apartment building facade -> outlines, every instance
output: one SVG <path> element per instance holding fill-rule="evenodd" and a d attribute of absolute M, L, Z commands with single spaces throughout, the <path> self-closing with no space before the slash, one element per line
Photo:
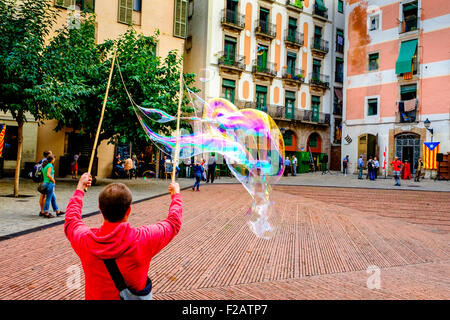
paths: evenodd
<path fill-rule="evenodd" d="M 189 33 L 186 45 L 185 71 L 199 73 L 196 86 L 201 90 L 200 95 L 205 99 L 220 97 L 230 100 L 239 108 L 256 108 L 266 112 L 276 121 L 284 136 L 287 155 L 303 152 L 311 152 L 317 159 L 325 154 L 330 155 L 331 141 L 335 141 L 333 104 L 335 96 L 334 86 L 342 88 L 343 78 L 335 78 L 335 61 L 338 56 L 343 61 L 343 52 L 335 52 L 336 30 L 333 20 L 337 14 L 342 15 L 340 33 L 342 46 L 344 24 L 343 1 L 321 0 L 221 0 L 217 1 L 195 0 L 189 3 L 188 25 Z"/>
<path fill-rule="evenodd" d="M 346 37 L 349 41 L 345 56 L 345 81 L 342 156 L 349 155 L 352 163 L 351 169 L 355 170 L 358 157 L 362 154 L 365 159 L 376 156 L 383 163 L 386 158 L 388 175 L 392 173 L 389 163 L 395 156 L 414 164 L 421 155 L 423 142 L 435 141 L 440 143 L 440 152 L 447 153 L 450 149 L 450 90 L 450 55 L 448 41 L 450 34 L 450 8 L 448 1 L 432 0 L 390 0 L 384 1 L 370 0 L 368 1 L 348 1 L 346 8 Z M 433 129 L 433 135 L 425 126 L 427 118 Z"/>
<path fill-rule="evenodd" d="M 156 29 L 160 31 L 157 55 L 165 57 L 170 50 L 177 49 L 182 52 L 187 28 L 186 10 L 188 4 L 187 0 L 51 0 L 60 12 L 54 31 L 66 23 L 76 23 L 75 19 L 70 18 L 71 14 L 78 11 L 92 12 L 96 14 L 97 27 L 96 34 L 97 42 L 101 43 L 108 39 L 115 39 L 124 33 L 132 24 L 136 31 L 148 35 L 153 35 Z M 81 152 L 83 161 L 90 157 L 94 141 L 87 140 L 68 127 L 55 133 L 54 129 L 58 123 L 54 120 L 45 121 L 44 125 L 39 125 L 30 117 L 24 127 L 24 134 L 22 158 L 22 168 L 28 163 L 34 163 L 42 158 L 43 151 L 50 149 L 56 155 L 55 172 L 56 176 L 70 174 L 70 163 L 74 152 Z M 129 146 L 114 146 L 105 140 L 99 144 L 97 156 L 97 177 L 111 177 L 112 163 L 115 153 L 131 153 Z M 7 140 L 11 148 L 6 154 L 3 170 L 7 173 L 13 171 L 16 165 L 17 141 L 17 124 L 8 114 L 0 114 L 0 123 L 7 123 Z"/>

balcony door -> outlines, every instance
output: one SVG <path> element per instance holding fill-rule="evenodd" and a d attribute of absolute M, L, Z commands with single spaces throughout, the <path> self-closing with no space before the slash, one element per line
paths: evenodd
<path fill-rule="evenodd" d="M 226 15 L 227 20 L 228 22 L 237 23 L 237 14 L 238 0 L 227 0 Z"/>
<path fill-rule="evenodd" d="M 288 37 L 288 40 L 292 42 L 296 42 L 297 24 L 297 19 L 289 17 Z"/>
<path fill-rule="evenodd" d="M 293 76 L 295 75 L 296 59 L 296 54 L 291 52 L 288 52 L 287 55 L 287 68 L 286 73 L 289 75 Z"/>
<path fill-rule="evenodd" d="M 236 60 L 236 38 L 235 38 L 227 36 L 225 38 L 224 49 L 224 53 L 225 63 L 229 65 L 233 65 Z"/>
<path fill-rule="evenodd" d="M 256 108 L 259 110 L 266 112 L 267 110 L 267 87 L 263 86 L 256 85 Z"/>
<path fill-rule="evenodd" d="M 322 35 L 322 28 L 318 26 L 315 26 L 314 37 L 314 48 L 319 49 L 320 49 L 321 45 Z"/>
<path fill-rule="evenodd" d="M 285 96 L 286 115 L 286 118 L 289 119 L 294 119 L 295 115 L 295 92 L 290 91 L 286 91 Z"/>
<path fill-rule="evenodd" d="M 261 31 L 265 33 L 268 33 L 269 23 L 269 15 L 270 11 L 264 8 L 260 8 L 260 22 L 259 26 L 261 27 Z"/>
<path fill-rule="evenodd" d="M 257 60 L 258 70 L 259 72 L 265 71 L 267 65 L 268 47 L 259 45 L 258 46 Z"/>
<path fill-rule="evenodd" d="M 311 101 L 312 117 L 312 121 L 315 122 L 319 122 L 320 108 L 320 97 L 318 96 L 312 96 Z"/>
<path fill-rule="evenodd" d="M 235 81 L 226 79 L 223 79 L 222 84 L 222 94 L 223 98 L 228 100 L 234 104 L 235 102 Z"/>

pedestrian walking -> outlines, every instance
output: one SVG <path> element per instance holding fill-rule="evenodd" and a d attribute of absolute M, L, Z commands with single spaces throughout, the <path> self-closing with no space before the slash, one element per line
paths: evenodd
<path fill-rule="evenodd" d="M 37 165 L 37 170 L 41 170 L 40 175 L 41 173 L 42 179 L 43 177 L 43 168 L 42 166 L 47 159 L 48 156 L 52 154 L 52 151 L 50 150 L 43 152 L 43 159 L 40 160 Z M 39 216 L 43 216 L 44 214 L 44 204 L 45 206 L 46 195 L 44 194 L 40 194 L 39 203 L 40 207 L 40 211 Z"/>
<path fill-rule="evenodd" d="M 197 162 L 195 162 L 192 168 L 195 179 L 195 183 L 193 187 L 192 188 L 193 191 L 195 191 L 195 187 L 199 192 L 200 182 L 201 182 L 204 171 L 204 167 L 202 165 Z"/>
<path fill-rule="evenodd" d="M 43 210 L 44 212 L 39 215 L 48 218 L 55 218 L 50 212 L 49 214 L 50 203 L 52 207 L 57 216 L 63 215 L 65 213 L 59 210 L 56 200 L 55 191 L 55 186 L 56 182 L 54 178 L 54 166 L 55 156 L 51 153 L 43 163 L 43 184 L 46 190 L 46 197 L 44 206 Z"/>
<path fill-rule="evenodd" d="M 205 160 L 206 159 L 202 159 L 201 165 L 203 169 L 202 174 L 202 179 L 200 180 L 205 181 L 207 180 L 207 164 Z"/>
<path fill-rule="evenodd" d="M 419 158 L 415 165 L 415 169 L 416 173 L 415 172 L 415 177 L 414 181 L 419 182 L 420 182 L 420 178 L 422 173 L 423 166 L 423 162 L 421 158 Z"/>
<path fill-rule="evenodd" d="M 349 156 L 347 154 L 346 156 L 343 160 L 343 172 L 344 176 L 346 176 L 348 171 L 349 160 Z"/>
<path fill-rule="evenodd" d="M 395 186 L 401 186 L 400 181 L 400 175 L 403 164 L 402 162 L 398 160 L 398 157 L 395 157 L 391 164 L 393 167 L 394 172 Z"/>
<path fill-rule="evenodd" d="M 295 155 L 293 155 L 292 158 L 292 175 L 295 176 L 296 176 L 297 172 L 297 163 L 298 163 L 297 159 Z"/>
<path fill-rule="evenodd" d="M 207 179 L 206 182 L 207 184 L 211 179 L 211 183 L 215 182 L 214 181 L 216 168 L 217 162 L 215 157 L 214 154 L 212 154 L 208 161 Z"/>
<path fill-rule="evenodd" d="M 363 155 L 360 155 L 360 158 L 358 160 L 358 171 L 359 169 L 358 175 L 358 179 L 363 179 L 362 177 L 364 165 Z"/>
<path fill-rule="evenodd" d="M 374 167 L 374 179 L 376 180 L 377 178 L 380 165 L 378 160 L 377 157 L 374 157 L 373 165 Z"/>
<path fill-rule="evenodd" d="M 148 276 L 150 260 L 175 237 L 181 228 L 183 205 L 178 183 L 173 182 L 169 185 L 168 189 L 171 194 L 171 201 L 167 218 L 159 223 L 135 228 L 130 225 L 128 221 L 131 211 L 132 195 L 128 187 L 121 183 L 113 183 L 106 186 L 100 193 L 98 197 L 99 207 L 104 220 L 100 228 L 91 228 L 85 225 L 82 219 L 82 212 L 84 192 L 85 188 L 90 187 L 92 177 L 87 172 L 81 176 L 76 189 L 68 204 L 64 227 L 65 234 L 75 252 L 79 256 L 84 273 L 85 283 L 85 300 L 152 300 L 152 283 Z"/>

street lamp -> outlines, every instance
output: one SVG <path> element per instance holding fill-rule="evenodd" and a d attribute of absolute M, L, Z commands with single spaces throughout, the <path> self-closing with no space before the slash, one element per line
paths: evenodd
<path fill-rule="evenodd" d="M 427 130 L 431 133 L 431 142 L 433 142 L 433 132 L 434 132 L 433 128 L 430 128 L 431 122 L 428 118 L 424 121 L 424 125 Z"/>

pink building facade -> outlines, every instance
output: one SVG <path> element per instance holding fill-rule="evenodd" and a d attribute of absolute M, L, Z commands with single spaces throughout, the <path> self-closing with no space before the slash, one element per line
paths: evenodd
<path fill-rule="evenodd" d="M 382 168 L 385 158 L 387 174 L 393 173 L 388 164 L 396 157 L 415 163 L 422 154 L 422 143 L 432 141 L 440 141 L 440 152 L 446 154 L 450 150 L 450 2 L 446 0 L 347 0 L 345 9 L 346 21 L 346 38 L 345 59 L 343 128 L 341 157 L 350 156 L 351 170 L 357 171 L 357 160 L 362 153 L 365 161 L 370 157 L 378 157 Z M 424 123 L 428 119 L 434 134 L 425 128 Z"/>

